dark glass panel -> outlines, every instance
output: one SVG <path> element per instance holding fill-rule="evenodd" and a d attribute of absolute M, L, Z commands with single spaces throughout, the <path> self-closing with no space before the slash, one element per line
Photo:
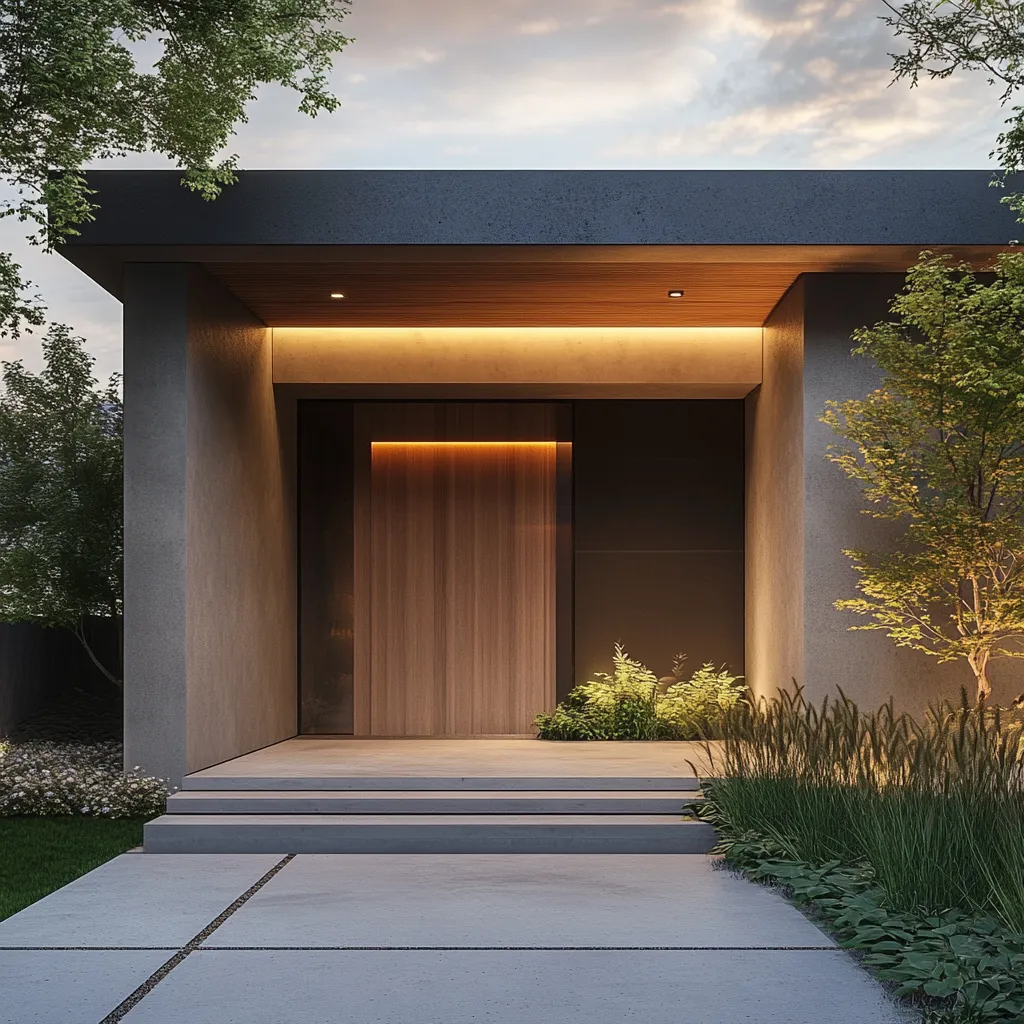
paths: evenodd
<path fill-rule="evenodd" d="M 351 734 L 353 730 L 353 403 L 337 401 L 303 401 L 299 403 L 299 448 L 300 732 L 307 734 Z"/>

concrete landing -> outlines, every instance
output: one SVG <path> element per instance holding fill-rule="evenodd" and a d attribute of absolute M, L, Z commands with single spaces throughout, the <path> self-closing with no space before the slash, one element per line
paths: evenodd
<path fill-rule="evenodd" d="M 0 924 L 0 1022 L 26 1024 L 98 1024 L 109 1014 L 130 1024 L 303 1024 L 313 1021 L 396 1024 L 605 1024 L 715 1024 L 749 1021 L 759 1024 L 893 1024 L 907 1020 L 848 955 L 776 894 L 718 869 L 702 856 L 319 856 L 275 857 L 126 854 Z"/>

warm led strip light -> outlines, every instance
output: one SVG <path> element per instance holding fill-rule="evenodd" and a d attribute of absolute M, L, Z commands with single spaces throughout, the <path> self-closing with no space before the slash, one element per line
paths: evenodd
<path fill-rule="evenodd" d="M 518 446 L 541 447 L 553 447 L 560 443 L 569 443 L 567 442 L 545 441 L 371 441 L 371 447 L 422 447 L 426 446 L 437 447 L 479 447 L 483 446 L 500 447 Z"/>

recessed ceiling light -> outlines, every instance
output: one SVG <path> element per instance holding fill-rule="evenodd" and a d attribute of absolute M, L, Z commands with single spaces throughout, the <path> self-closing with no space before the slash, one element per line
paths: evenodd
<path fill-rule="evenodd" d="M 682 298 L 684 295 L 684 291 L 681 289 L 672 289 L 667 292 L 668 298 Z"/>
<path fill-rule="evenodd" d="M 334 292 L 329 295 L 333 299 L 341 299 L 345 298 L 344 293 L 338 292 Z"/>

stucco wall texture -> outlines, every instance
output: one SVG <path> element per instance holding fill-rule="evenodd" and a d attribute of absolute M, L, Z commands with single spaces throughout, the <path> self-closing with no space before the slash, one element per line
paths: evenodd
<path fill-rule="evenodd" d="M 803 487 L 803 334 L 804 292 L 802 280 L 798 280 L 772 312 L 763 330 L 762 384 L 746 397 L 746 525 L 745 548 L 746 582 L 746 677 L 756 696 L 769 696 L 803 678 L 803 509 L 800 497 Z"/>
<path fill-rule="evenodd" d="M 527 384 L 557 389 L 566 385 L 618 389 L 624 398 L 634 396 L 636 386 L 660 385 L 671 397 L 741 398 L 761 380 L 761 332 L 760 328 L 598 328 L 434 327 L 430 328 L 273 328 L 274 382 L 286 384 L 511 384 Z"/>
<path fill-rule="evenodd" d="M 271 376 L 270 332 L 201 269 L 181 264 L 129 265 L 125 282 L 125 549 L 125 763 L 179 783 L 183 775 L 295 734 L 295 570 L 292 490 L 282 449 Z"/>
<path fill-rule="evenodd" d="M 796 679 L 815 702 L 838 687 L 864 707 L 876 707 L 893 695 L 899 708 L 917 712 L 938 698 L 957 699 L 962 686 L 973 696 L 975 680 L 965 663 L 941 664 L 926 654 L 895 646 L 881 631 L 850 631 L 849 626 L 864 620 L 833 608 L 836 599 L 856 595 L 856 576 L 843 550 L 885 548 L 893 543 L 897 528 L 863 514 L 860 488 L 824 457 L 835 436 L 819 419 L 827 401 L 861 397 L 879 385 L 881 372 L 868 358 L 851 356 L 853 330 L 887 317 L 888 301 L 903 285 L 902 275 L 858 274 L 807 274 L 786 294 L 765 325 L 763 385 L 747 399 L 747 642 L 748 676 L 755 693 L 767 695 Z M 993 662 L 994 697 L 1005 702 L 1024 689 L 1024 662 L 1004 659 Z"/>

